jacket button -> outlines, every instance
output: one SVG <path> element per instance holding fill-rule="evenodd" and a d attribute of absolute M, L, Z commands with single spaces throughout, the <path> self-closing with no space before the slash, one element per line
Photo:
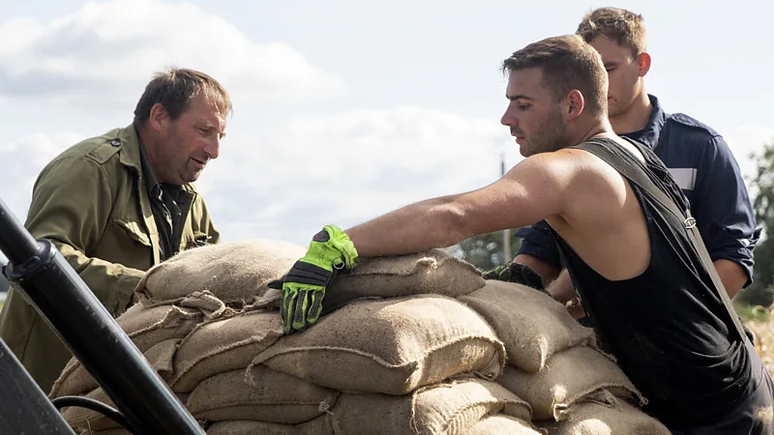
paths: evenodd
<path fill-rule="evenodd" d="M 120 146 L 120 144 L 121 144 L 119 140 L 113 140 L 109 143 L 113 146 L 116 147 Z"/>

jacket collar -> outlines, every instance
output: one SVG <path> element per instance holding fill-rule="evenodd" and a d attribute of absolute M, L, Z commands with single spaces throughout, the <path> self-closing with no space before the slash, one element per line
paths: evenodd
<path fill-rule="evenodd" d="M 655 150 L 658 145 L 660 135 L 667 121 L 667 116 L 660 104 L 657 97 L 649 94 L 648 96 L 651 103 L 652 109 L 648 122 L 643 130 L 638 135 L 638 140 L 652 149 Z"/>
<path fill-rule="evenodd" d="M 153 266 L 161 262 L 159 233 L 155 220 L 149 197 L 146 178 L 144 176 L 142 168 L 142 161 L 139 138 L 133 124 L 122 129 L 119 133 L 119 137 L 121 149 L 119 155 L 119 162 L 134 172 L 136 176 L 136 187 L 139 194 L 139 204 L 151 243 L 153 254 Z"/>

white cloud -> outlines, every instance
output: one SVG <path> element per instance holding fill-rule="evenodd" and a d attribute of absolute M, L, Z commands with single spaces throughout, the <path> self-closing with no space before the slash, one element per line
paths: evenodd
<path fill-rule="evenodd" d="M 521 158 L 507 130 L 495 120 L 473 120 L 452 114 L 423 109 L 406 107 L 387 110 L 359 111 L 329 117 L 290 122 L 267 128 L 255 134 L 237 134 L 232 131 L 221 147 L 221 156 L 209 164 L 197 184 L 226 240 L 250 238 L 276 238 L 303 244 L 324 224 L 331 223 L 344 227 L 351 226 L 415 201 L 479 188 L 499 178 L 502 152 L 509 168 Z M 0 144 L 0 190 L 5 201 L 21 221 L 25 220 L 34 181 L 45 164 L 67 147 L 76 143 L 85 137 L 76 133 L 39 134 Z"/>
<path fill-rule="evenodd" d="M 324 224 L 331 223 L 344 227 L 356 224 L 417 200 L 479 188 L 500 178 L 500 154 L 504 152 L 509 167 L 521 158 L 506 128 L 499 125 L 496 120 L 472 120 L 452 114 L 417 108 L 405 107 L 388 110 L 364 110 L 329 117 L 284 123 L 259 134 L 254 141 L 228 138 L 222 148 L 221 157 L 207 168 L 199 184 L 227 239 L 247 237 L 271 237 L 303 243 Z"/>
<path fill-rule="evenodd" d="M 100 104 L 133 103 L 153 73 L 171 65 L 199 69 L 213 76 L 226 86 L 237 101 L 285 101 L 313 96 L 324 97 L 344 91 L 341 79 L 310 64 L 300 52 L 281 42 L 261 43 L 253 41 L 226 20 L 190 4 L 165 2 L 158 0 L 111 0 L 103 2 L 89 2 L 73 13 L 48 21 L 26 18 L 15 18 L 0 24 L 0 96 L 7 98 L 41 98 L 72 103 L 100 100 Z"/>
<path fill-rule="evenodd" d="M 39 173 L 48 162 L 65 149 L 81 140 L 84 136 L 71 132 L 61 132 L 50 135 L 42 133 L 31 134 L 18 139 L 0 144 L 0 174 L 4 174 L 0 179 L 0 197 L 20 221 L 24 221 L 28 209 L 34 183 Z"/>

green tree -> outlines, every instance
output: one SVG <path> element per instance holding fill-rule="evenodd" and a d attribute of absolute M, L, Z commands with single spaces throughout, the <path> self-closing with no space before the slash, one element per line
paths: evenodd
<path fill-rule="evenodd" d="M 755 305 L 770 306 L 774 300 L 774 239 L 771 235 L 774 235 L 774 143 L 765 146 L 762 153 L 750 156 L 758 161 L 756 175 L 752 182 L 752 189 L 755 193 L 753 205 L 758 225 L 763 228 L 762 238 L 757 244 L 754 250 L 754 258 L 755 262 L 753 274 L 754 283 L 744 290 L 735 298 L 737 302 Z"/>

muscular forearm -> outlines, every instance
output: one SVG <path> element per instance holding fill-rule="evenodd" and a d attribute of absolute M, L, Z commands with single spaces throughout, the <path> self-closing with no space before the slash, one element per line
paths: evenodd
<path fill-rule="evenodd" d="M 453 204 L 453 196 L 448 196 L 428 200 L 412 204 L 352 228 L 346 231 L 358 252 L 362 258 L 392 255 L 404 255 L 428 250 L 434 248 L 451 246 L 462 241 L 473 234 L 466 231 L 463 215 Z"/>
<path fill-rule="evenodd" d="M 747 281 L 747 276 L 743 268 L 738 264 L 732 261 L 725 259 L 714 260 L 713 263 L 722 282 L 728 294 L 729 298 L 734 298 L 739 292 Z"/>
<path fill-rule="evenodd" d="M 576 297 L 575 287 L 574 286 L 567 270 L 565 268 L 558 276 L 547 289 L 554 299 L 563 303 L 567 303 Z"/>
<path fill-rule="evenodd" d="M 575 319 L 579 319 L 585 316 L 586 314 L 576 293 L 576 290 L 568 271 L 564 269 L 548 289 L 547 289 L 554 299 L 566 305 L 569 314 Z"/>

